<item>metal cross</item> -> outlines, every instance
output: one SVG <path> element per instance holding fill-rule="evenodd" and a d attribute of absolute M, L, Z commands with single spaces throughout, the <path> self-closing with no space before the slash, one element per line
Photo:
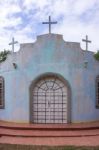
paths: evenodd
<path fill-rule="evenodd" d="M 88 35 L 86 35 L 86 39 L 82 39 L 83 42 L 86 42 L 86 52 L 88 49 L 88 43 L 90 43 L 92 42 L 88 40 Z"/>
<path fill-rule="evenodd" d="M 13 36 L 12 41 L 12 42 L 8 44 L 11 45 L 12 45 L 12 52 L 14 52 L 14 45 L 18 43 L 18 41 L 15 41 L 14 38 Z"/>
<path fill-rule="evenodd" d="M 53 24 L 57 24 L 57 21 L 54 22 L 54 20 L 52 23 L 51 18 L 49 15 L 49 21 L 47 22 L 42 22 L 42 24 L 48 24 L 49 26 L 49 33 L 51 33 L 51 25 Z"/>

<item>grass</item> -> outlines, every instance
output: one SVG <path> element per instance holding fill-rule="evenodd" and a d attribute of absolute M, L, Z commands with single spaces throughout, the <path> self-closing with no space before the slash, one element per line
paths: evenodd
<path fill-rule="evenodd" d="M 62 147 L 60 146 L 56 147 L 58 146 L 54 147 L 56 146 L 52 147 L 48 146 L 38 146 L 24 145 L 16 145 L 4 144 L 0 144 L 0 150 L 99 150 L 99 147 L 82 147 L 68 146 L 62 146 Z"/>

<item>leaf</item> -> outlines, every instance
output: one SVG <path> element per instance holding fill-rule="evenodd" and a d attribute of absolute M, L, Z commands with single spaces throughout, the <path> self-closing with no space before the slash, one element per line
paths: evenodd
<path fill-rule="evenodd" d="M 7 59 L 7 56 L 12 52 L 8 50 L 3 50 L 5 51 L 1 51 L 0 54 L 0 63 L 1 63 Z"/>
<path fill-rule="evenodd" d="M 94 58 L 98 61 L 99 61 L 99 51 L 98 51 L 94 54 Z"/>

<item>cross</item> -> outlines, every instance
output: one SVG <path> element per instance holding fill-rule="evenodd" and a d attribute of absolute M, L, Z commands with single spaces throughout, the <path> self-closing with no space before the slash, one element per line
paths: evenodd
<path fill-rule="evenodd" d="M 88 40 L 88 35 L 86 35 L 86 39 L 82 39 L 83 42 L 86 42 L 86 52 L 88 49 L 88 43 L 90 43 L 92 42 Z"/>
<path fill-rule="evenodd" d="M 14 40 L 14 36 L 12 39 L 12 42 L 8 44 L 11 45 L 12 45 L 12 52 L 14 52 L 14 45 L 18 43 L 18 42 Z"/>
<path fill-rule="evenodd" d="M 51 18 L 49 15 L 49 21 L 47 22 L 42 22 L 42 24 L 48 24 L 49 26 L 49 33 L 51 33 L 51 25 L 53 24 L 57 24 L 56 20 L 55 22 L 53 21 L 52 23 Z"/>

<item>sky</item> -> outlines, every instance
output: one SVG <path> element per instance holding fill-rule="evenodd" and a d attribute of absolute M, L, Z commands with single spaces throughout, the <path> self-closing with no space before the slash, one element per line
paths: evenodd
<path fill-rule="evenodd" d="M 42 22 L 47 21 L 48 21 L 48 17 L 51 16 L 52 21 L 57 21 L 58 23 L 54 25 L 52 25 L 52 33 L 58 34 L 62 34 L 65 41 L 74 42 L 79 42 L 81 46 L 82 49 L 85 49 L 85 43 L 81 41 L 83 40 L 87 34 L 92 43 L 89 43 L 89 50 L 95 52 L 99 49 L 99 37 L 98 39 L 99 33 L 99 0 L 0 0 L 0 51 L 5 50 L 3 49 L 9 50 L 13 49 L 9 45 L 9 44 L 14 36 L 15 40 L 19 42 L 15 47 L 15 51 L 18 51 L 20 47 L 20 43 L 28 43 L 35 42 L 37 37 L 37 36 L 48 33 L 48 25 L 43 25 Z"/>

